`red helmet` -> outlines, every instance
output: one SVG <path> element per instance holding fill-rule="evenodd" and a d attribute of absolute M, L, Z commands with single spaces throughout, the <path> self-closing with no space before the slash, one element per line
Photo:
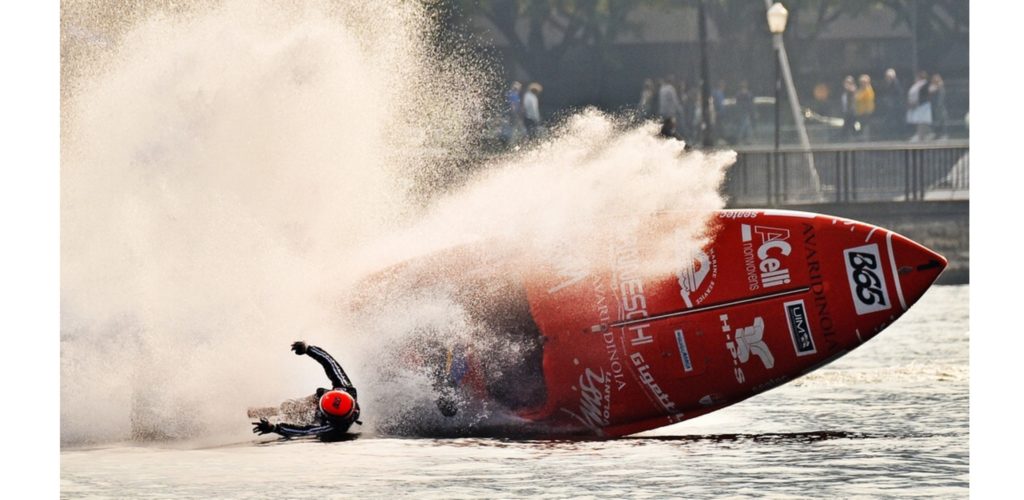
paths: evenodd
<path fill-rule="evenodd" d="M 355 401 L 353 397 L 346 392 L 338 390 L 332 390 L 323 394 L 319 400 L 319 407 L 326 415 L 343 418 L 351 416 L 355 409 Z"/>

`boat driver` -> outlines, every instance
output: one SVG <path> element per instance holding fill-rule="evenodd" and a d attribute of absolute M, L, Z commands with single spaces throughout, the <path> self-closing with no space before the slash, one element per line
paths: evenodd
<path fill-rule="evenodd" d="M 253 432 L 261 435 L 273 432 L 288 438 L 303 436 L 315 436 L 324 441 L 331 441 L 345 438 L 352 423 L 363 424 L 359 421 L 360 409 L 357 399 L 357 391 L 338 362 L 329 354 L 319 347 L 308 345 L 303 341 L 295 341 L 290 348 L 297 355 L 307 355 L 321 364 L 332 384 L 332 389 L 318 388 L 316 392 L 317 406 L 315 413 L 315 422 L 310 425 L 298 425 L 283 423 L 272 424 L 265 418 L 261 418 L 259 422 L 253 422 Z"/>

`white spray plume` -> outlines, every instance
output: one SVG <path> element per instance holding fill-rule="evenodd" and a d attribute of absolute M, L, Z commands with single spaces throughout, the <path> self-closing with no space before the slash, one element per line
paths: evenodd
<path fill-rule="evenodd" d="M 425 13 L 411 2 L 277 2 L 261 0 L 187 4 L 187 8 L 123 13 L 102 2 L 66 2 L 62 23 L 61 316 L 61 441 L 66 444 L 166 437 L 247 436 L 245 408 L 300 395 L 323 383 L 323 373 L 313 362 L 290 355 L 287 344 L 301 337 L 329 349 L 346 366 L 363 394 L 374 390 L 373 360 L 366 346 L 351 346 L 339 304 L 354 281 L 382 265 L 479 238 L 513 238 L 533 248 L 568 239 L 586 248 L 607 234 L 599 219 L 678 208 L 694 215 L 685 232 L 689 246 L 700 246 L 705 217 L 723 204 L 717 189 L 731 156 L 683 153 L 681 143 L 656 139 L 652 127 L 627 128 L 593 110 L 574 117 L 538 148 L 484 165 L 473 180 L 443 197 L 434 181 L 445 174 L 438 157 L 467 155 L 470 135 L 487 103 L 488 76 L 478 61 L 437 54 L 427 42 Z M 390 326 L 399 335 L 417 321 L 459 325 L 458 312 L 424 302 L 423 313 Z M 364 414 L 386 413 L 387 397 L 373 397 Z M 442 169 L 425 177 L 419 169 Z M 420 210 L 422 199 L 435 200 Z"/>

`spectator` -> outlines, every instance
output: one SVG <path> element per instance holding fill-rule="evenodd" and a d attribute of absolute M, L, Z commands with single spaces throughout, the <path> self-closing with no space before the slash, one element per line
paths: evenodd
<path fill-rule="evenodd" d="M 904 127 L 904 115 L 906 108 L 904 100 L 906 95 L 894 69 L 890 68 L 885 71 L 885 79 L 878 92 L 878 107 L 883 125 L 883 136 L 887 139 L 892 139 L 905 137 L 901 132 Z"/>
<path fill-rule="evenodd" d="M 514 80 L 506 94 L 507 114 L 506 129 L 503 135 L 507 145 L 514 145 L 519 139 L 524 126 L 523 113 L 523 107 L 521 97 L 521 83 Z"/>
<path fill-rule="evenodd" d="M 662 126 L 658 135 L 664 138 L 676 138 L 677 136 L 676 121 L 674 117 L 670 117 L 662 119 Z"/>
<path fill-rule="evenodd" d="M 932 109 L 929 92 L 928 75 L 926 71 L 919 71 L 916 80 L 909 90 L 907 96 L 907 103 L 906 122 L 915 128 L 915 134 L 908 140 L 915 142 L 930 139 L 930 127 L 932 123 Z"/>
<path fill-rule="evenodd" d="M 692 105 L 687 90 L 687 85 L 684 79 L 678 82 L 678 91 L 679 105 L 677 111 L 675 123 L 676 127 L 676 136 L 681 139 L 688 140 L 690 130 L 687 119 L 687 109 Z"/>
<path fill-rule="evenodd" d="M 642 89 L 640 99 L 638 105 L 638 111 L 641 118 L 646 120 L 655 117 L 655 93 L 654 84 L 651 79 L 645 79 Z"/>
<path fill-rule="evenodd" d="M 717 124 L 722 119 L 724 111 L 724 107 L 726 84 L 724 80 L 719 80 L 715 88 L 711 91 L 713 118 L 712 123 Z"/>
<path fill-rule="evenodd" d="M 937 73 L 932 75 L 931 82 L 929 89 L 930 99 L 932 104 L 933 120 L 935 127 L 935 134 L 940 139 L 948 139 L 947 120 L 948 122 L 948 111 L 946 107 L 944 81 L 940 75 Z"/>
<path fill-rule="evenodd" d="M 693 142 L 697 141 L 699 126 L 699 117 L 697 113 L 699 106 L 699 98 L 700 94 L 698 86 L 688 86 L 685 88 L 686 98 L 681 102 L 683 119 L 683 129 L 687 137 Z"/>
<path fill-rule="evenodd" d="M 841 105 L 843 121 L 842 135 L 844 139 L 851 139 L 855 131 L 855 121 L 856 121 L 854 108 L 855 98 L 857 87 L 854 79 L 852 75 L 847 75 L 843 81 L 841 98 Z"/>
<path fill-rule="evenodd" d="M 523 97 L 523 103 L 525 123 L 528 135 L 532 139 L 538 138 L 540 131 L 541 117 L 539 109 L 539 95 L 543 90 L 543 86 L 536 82 L 529 84 L 526 94 Z"/>
<path fill-rule="evenodd" d="M 705 99 L 701 82 L 692 89 L 693 97 L 692 99 L 694 112 L 693 115 L 693 123 L 694 141 L 700 141 L 705 133 L 705 128 L 703 120 L 703 104 L 702 99 Z M 709 114 L 713 115 L 713 110 Z"/>
<path fill-rule="evenodd" d="M 661 84 L 658 93 L 658 115 L 663 119 L 675 117 L 679 109 L 679 101 L 677 93 L 672 83 L 673 78 L 661 79 Z"/>
<path fill-rule="evenodd" d="M 748 144 L 752 137 L 754 121 L 756 117 L 753 97 L 748 88 L 748 82 L 742 81 L 735 97 L 736 104 L 735 105 L 738 120 L 737 141 L 740 144 Z"/>
<path fill-rule="evenodd" d="M 831 90 L 825 82 L 820 82 L 813 87 L 814 107 L 814 111 L 821 115 L 830 115 L 833 110 L 829 104 L 829 99 L 831 94 Z"/>
<path fill-rule="evenodd" d="M 522 114 L 521 90 L 522 86 L 520 82 L 516 81 L 513 81 L 506 95 L 509 116 L 511 120 L 516 121 L 521 120 Z"/>
<path fill-rule="evenodd" d="M 868 124 L 875 110 L 875 93 L 871 83 L 870 77 L 866 74 L 861 74 L 858 79 L 858 86 L 854 96 L 854 112 L 855 118 L 860 125 L 860 133 L 865 139 L 868 135 Z"/>

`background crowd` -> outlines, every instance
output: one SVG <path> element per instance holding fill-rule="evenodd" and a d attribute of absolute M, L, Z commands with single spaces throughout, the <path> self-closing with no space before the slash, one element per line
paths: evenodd
<path fill-rule="evenodd" d="M 871 75 L 845 76 L 834 93 L 826 82 L 817 84 L 810 99 L 801 99 L 807 125 L 824 129 L 824 137 L 818 137 L 832 142 L 852 141 L 906 141 L 913 142 L 948 139 L 950 118 L 946 102 L 946 90 L 942 75 L 921 70 L 917 72 L 909 86 L 904 85 L 893 67 L 884 71 L 876 89 Z M 761 137 L 768 137 L 774 124 L 774 96 L 755 97 L 751 92 L 749 83 L 744 80 L 734 87 L 721 80 L 711 90 L 708 104 L 709 120 L 719 143 L 742 145 L 755 142 L 755 131 L 762 131 Z M 643 82 L 636 113 L 643 119 L 658 119 L 662 124 L 662 134 L 690 141 L 696 140 L 702 123 L 700 100 L 700 87 L 670 75 L 657 79 L 647 79 Z M 792 121 L 788 107 L 782 107 L 784 128 L 791 128 Z"/>
<path fill-rule="evenodd" d="M 807 127 L 823 130 L 824 139 L 831 142 L 860 141 L 903 141 L 916 142 L 948 139 L 950 118 L 946 102 L 946 88 L 941 74 L 919 70 L 907 86 L 893 68 L 887 68 L 877 81 L 870 74 L 846 75 L 834 90 L 826 83 L 817 83 L 810 99 L 801 98 Z M 758 142 L 754 136 L 769 137 L 774 125 L 774 96 L 755 97 L 746 79 L 733 86 L 721 79 L 711 90 L 708 102 L 709 121 L 718 144 L 743 145 Z M 701 88 L 673 75 L 656 78 L 648 78 L 643 81 L 635 112 L 637 119 L 656 120 L 661 124 L 660 134 L 693 143 L 698 142 L 702 123 Z M 543 86 L 535 81 L 526 86 L 513 80 L 505 95 L 506 111 L 501 132 L 502 141 L 508 146 L 545 134 L 540 105 Z M 792 119 L 787 106 L 782 108 L 783 128 L 792 128 Z"/>
<path fill-rule="evenodd" d="M 511 146 L 519 143 L 525 139 L 535 139 L 542 135 L 545 130 L 542 123 L 539 98 L 543 91 L 543 86 L 536 82 L 529 83 L 524 92 L 522 83 L 514 80 L 505 94 L 505 114 L 500 133 L 502 142 L 506 145 Z"/>

